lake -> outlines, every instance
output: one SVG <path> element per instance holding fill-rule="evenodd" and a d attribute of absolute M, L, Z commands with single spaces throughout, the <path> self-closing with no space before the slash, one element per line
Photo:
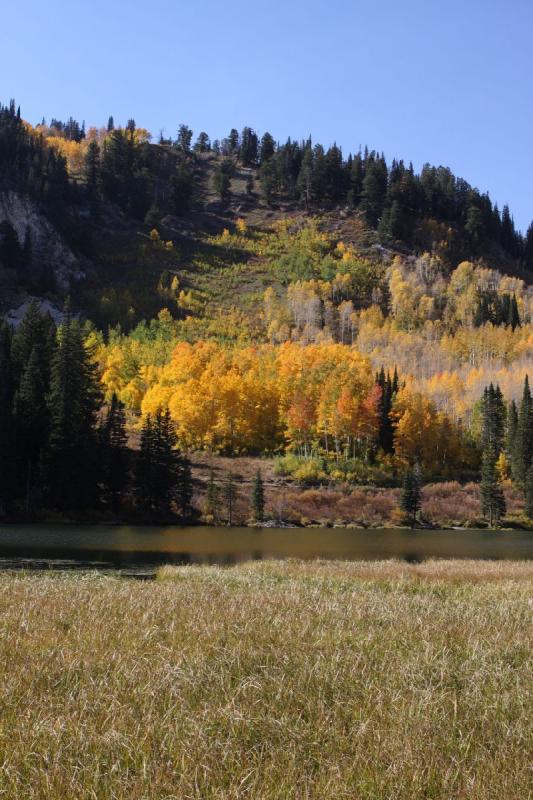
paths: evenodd
<path fill-rule="evenodd" d="M 276 558 L 365 560 L 395 558 L 415 562 L 430 558 L 533 559 L 533 532 L 522 531 L 462 530 L 415 530 L 320 528 L 301 529 L 201 527 L 102 526 L 55 524 L 0 524 L 0 569 L 26 568 L 60 568 L 87 567 L 131 569 L 140 572 L 153 570 L 156 565 L 164 563 L 185 564 L 206 563 L 228 565 L 241 561 Z"/>

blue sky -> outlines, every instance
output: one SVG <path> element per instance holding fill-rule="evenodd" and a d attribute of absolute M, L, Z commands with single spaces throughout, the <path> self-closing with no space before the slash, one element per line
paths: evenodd
<path fill-rule="evenodd" d="M 278 139 L 308 136 L 327 145 L 336 140 L 346 153 L 363 145 L 412 161 L 417 169 L 425 162 L 447 165 L 502 205 L 508 202 L 518 227 L 524 230 L 533 218 L 533 0 L 364 0 L 259 0 L 224 2 L 217 0 L 160 0 L 152 4 L 135 0 L 46 0 L 2 0 L 0 44 L 0 99 L 17 98 L 26 119 L 36 123 L 42 116 L 85 119 L 88 124 L 104 124 L 111 113 L 119 123 L 131 117 L 157 135 L 160 129 L 173 136 L 180 121 L 188 123 L 196 133 L 205 129 L 213 139 L 226 135 L 231 127 L 253 126 L 260 134 L 267 129 Z"/>

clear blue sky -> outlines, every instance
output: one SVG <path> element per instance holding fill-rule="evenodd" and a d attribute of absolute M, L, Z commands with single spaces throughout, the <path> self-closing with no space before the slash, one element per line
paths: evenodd
<path fill-rule="evenodd" d="M 336 140 L 346 153 L 364 145 L 413 162 L 418 170 L 424 162 L 447 165 L 502 205 L 508 202 L 518 227 L 524 230 L 533 218 L 533 0 L 269 0 L 189 0 L 159 0 L 153 3 L 130 0 L 2 0 L 0 48 L 0 96 L 3 102 L 14 96 L 27 119 L 35 123 L 44 117 L 85 119 L 87 124 L 104 124 L 111 113 L 121 124 L 131 117 L 157 135 L 160 129 L 173 136 L 180 121 L 188 123 L 196 133 L 205 129 L 213 139 L 226 135 L 230 128 L 250 125 L 262 134 L 267 128 L 278 140 L 309 135 L 327 145 Z"/>

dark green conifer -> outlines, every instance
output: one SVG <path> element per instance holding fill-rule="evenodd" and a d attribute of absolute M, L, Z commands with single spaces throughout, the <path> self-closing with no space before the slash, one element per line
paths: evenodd
<path fill-rule="evenodd" d="M 84 166 L 84 173 L 86 184 L 87 194 L 89 202 L 89 206 L 94 216 L 97 212 L 101 194 L 100 148 L 96 141 L 91 141 L 88 146 Z"/>
<path fill-rule="evenodd" d="M 204 515 L 207 517 L 212 518 L 216 521 L 219 515 L 219 489 L 215 481 L 214 471 L 211 468 L 206 488 L 206 494 L 204 504 Z"/>
<path fill-rule="evenodd" d="M 261 471 L 258 469 L 254 477 L 252 484 L 252 488 L 251 503 L 254 522 L 259 522 L 263 520 L 264 516 L 265 499 L 264 496 L 264 488 Z"/>
<path fill-rule="evenodd" d="M 100 441 L 103 495 L 103 500 L 108 503 L 115 513 L 119 508 L 121 500 L 128 481 L 128 468 L 129 464 L 124 406 L 113 393 L 107 412 L 100 428 Z"/>
<path fill-rule="evenodd" d="M 496 466 L 496 461 L 492 449 L 489 447 L 484 450 L 482 460 L 481 482 L 480 485 L 482 513 L 488 520 L 490 526 L 497 525 L 506 512 L 506 504 L 500 478 Z"/>
<path fill-rule="evenodd" d="M 533 519 L 533 465 L 531 465 L 528 470 L 526 476 L 524 491 L 525 497 L 525 511 L 526 515 L 529 519 Z"/>
<path fill-rule="evenodd" d="M 235 502 L 237 498 L 237 492 L 233 475 L 230 471 L 227 475 L 222 488 L 222 495 L 226 505 L 227 523 L 230 527 L 233 523 L 233 515 Z"/>
<path fill-rule="evenodd" d="M 100 406 L 101 396 L 95 365 L 84 341 L 85 337 L 80 322 L 72 317 L 67 303 L 63 320 L 58 332 L 58 344 L 52 360 L 51 381 L 49 400 L 50 428 L 46 456 L 46 470 L 48 501 L 52 507 L 64 509 L 82 509 L 95 504 L 97 499 L 98 461 L 98 441 L 96 429 L 96 415 Z"/>
<path fill-rule="evenodd" d="M 523 486 L 525 481 L 526 475 L 533 458 L 533 406 L 528 376 L 525 376 L 522 399 L 519 410 L 513 451 L 511 459 L 511 465 L 513 478 L 519 485 Z"/>
<path fill-rule="evenodd" d="M 14 414 L 17 460 L 22 468 L 25 508 L 27 512 L 32 510 L 39 481 L 39 471 L 41 463 L 42 452 L 45 444 L 49 425 L 49 411 L 46 400 L 47 394 L 46 376 L 43 372 L 42 364 L 40 360 L 40 352 L 35 346 L 22 373 L 14 401 Z"/>
<path fill-rule="evenodd" d="M 400 500 L 400 507 L 406 514 L 409 518 L 412 526 L 416 523 L 417 514 L 421 506 L 421 478 L 419 469 L 416 465 L 415 467 L 407 469 L 404 475 Z"/>
<path fill-rule="evenodd" d="M 508 459 L 511 464 L 514 457 L 514 454 L 516 442 L 516 436 L 518 424 L 518 413 L 515 401 L 513 400 L 509 405 L 507 415 L 505 450 Z"/>
<path fill-rule="evenodd" d="M 0 324 L 0 518 L 10 511 L 12 499 L 12 485 L 13 471 L 12 467 L 13 451 L 13 425 L 12 412 L 13 390 L 11 355 L 11 331 L 7 323 L 2 320 Z"/>
<path fill-rule="evenodd" d="M 164 411 L 159 410 L 154 416 L 147 415 L 143 423 L 140 448 L 135 475 L 135 484 L 137 499 L 140 506 L 146 513 L 166 516 L 177 506 L 182 516 L 187 517 L 191 513 L 192 483 L 189 462 L 178 452 L 176 433 L 168 410 Z"/>
<path fill-rule="evenodd" d="M 274 154 L 275 150 L 275 142 L 273 138 L 270 133 L 266 132 L 261 139 L 259 159 L 261 164 L 271 159 Z"/>

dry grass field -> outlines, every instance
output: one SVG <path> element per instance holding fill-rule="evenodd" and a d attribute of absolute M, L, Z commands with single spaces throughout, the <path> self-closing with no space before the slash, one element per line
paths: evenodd
<path fill-rule="evenodd" d="M 357 563 L 255 563 L 231 568 L 191 567 L 161 569 L 157 582 L 140 582 L 96 574 L 22 574 L 0 576 L 0 798 L 24 800 L 101 798 L 107 800 L 233 799 L 400 800 L 430 799 L 521 800 L 531 797 L 531 619 L 533 563 L 442 562 L 412 566 L 391 562 Z"/>

